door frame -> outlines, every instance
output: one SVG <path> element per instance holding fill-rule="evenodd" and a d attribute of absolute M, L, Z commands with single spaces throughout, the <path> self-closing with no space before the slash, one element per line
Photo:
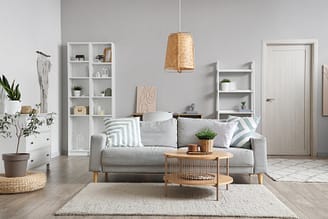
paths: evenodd
<path fill-rule="evenodd" d="M 265 112 L 265 103 L 264 99 L 266 96 L 264 87 L 265 77 L 265 73 L 266 63 L 267 57 L 266 57 L 268 46 L 277 45 L 311 45 L 311 53 L 312 57 L 311 61 L 310 84 L 310 105 L 311 103 L 310 110 L 310 154 L 313 158 L 317 156 L 317 125 L 318 127 L 317 115 L 318 81 L 318 39 L 289 39 L 287 40 L 262 40 L 262 72 L 261 91 L 262 89 L 261 96 L 261 104 L 262 128 L 261 132 L 263 133 L 263 129 L 265 121 L 263 120 Z"/>

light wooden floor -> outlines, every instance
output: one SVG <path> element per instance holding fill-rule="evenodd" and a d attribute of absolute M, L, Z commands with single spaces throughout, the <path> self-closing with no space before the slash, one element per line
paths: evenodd
<path fill-rule="evenodd" d="M 70 218 L 82 218 L 80 217 L 55 217 L 54 213 L 69 200 L 88 183 L 91 182 L 92 174 L 88 172 L 88 158 L 84 157 L 68 157 L 62 156 L 52 160 L 50 170 L 48 173 L 48 182 L 46 187 L 42 190 L 30 193 L 11 195 L 0 195 L 0 219 L 19 218 L 31 218 L 35 219 L 40 218 L 55 218 L 59 219 Z M 328 183 L 295 183 L 275 182 L 266 176 L 264 183 L 276 196 L 296 213 L 300 218 L 309 219 L 313 219 L 328 218 Z M 112 181 L 143 181 L 148 180 L 157 181 L 161 180 L 161 176 L 121 175 L 110 176 Z M 257 177 L 239 176 L 233 176 L 236 183 L 257 183 Z M 136 219 L 143 218 L 155 218 L 153 217 L 142 217 L 138 216 L 132 217 L 131 216 L 125 217 L 116 216 L 110 217 L 83 217 L 86 218 L 115 218 L 123 219 L 132 218 Z M 177 218 L 175 217 L 155 217 L 158 218 Z M 45 167 L 37 169 L 43 171 Z M 101 176 L 100 181 L 105 180 Z M 191 217 L 193 218 L 200 219 L 200 217 Z M 182 218 L 192 218 L 190 217 L 179 217 Z"/>

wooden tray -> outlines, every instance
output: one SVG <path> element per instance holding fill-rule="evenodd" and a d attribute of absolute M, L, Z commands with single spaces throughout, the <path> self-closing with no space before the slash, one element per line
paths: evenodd
<path fill-rule="evenodd" d="M 212 152 L 201 152 L 199 151 L 195 152 L 191 152 L 187 151 L 186 153 L 190 155 L 205 155 L 212 154 Z"/>

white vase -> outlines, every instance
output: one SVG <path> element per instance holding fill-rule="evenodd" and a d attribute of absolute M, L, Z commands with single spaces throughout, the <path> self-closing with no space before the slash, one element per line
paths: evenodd
<path fill-rule="evenodd" d="M 81 96 L 81 91 L 79 90 L 73 90 L 73 95 L 76 96 Z"/>
<path fill-rule="evenodd" d="M 230 82 L 223 82 L 225 83 L 221 83 L 221 87 L 222 91 L 230 91 Z"/>
<path fill-rule="evenodd" d="M 5 108 L 5 112 L 8 114 L 14 114 L 21 111 L 21 102 L 19 101 L 14 101 L 8 100 L 10 101 L 7 101 Z"/>

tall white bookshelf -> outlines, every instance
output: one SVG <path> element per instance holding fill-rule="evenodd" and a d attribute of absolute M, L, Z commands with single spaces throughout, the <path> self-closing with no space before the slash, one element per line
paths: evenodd
<path fill-rule="evenodd" d="M 216 68 L 217 72 L 216 79 L 216 111 L 218 119 L 226 119 L 229 115 L 240 116 L 255 116 L 255 62 L 250 62 L 246 64 L 247 68 L 228 69 L 220 68 L 220 64 L 217 60 Z M 231 81 L 234 85 L 232 89 L 228 91 L 223 91 L 221 88 L 221 83 L 220 83 L 223 79 L 227 79 Z M 241 102 L 246 102 L 246 109 L 241 109 Z"/>
<path fill-rule="evenodd" d="M 113 42 L 69 42 L 67 45 L 68 100 L 68 130 L 68 156 L 81 155 L 89 155 L 90 139 L 91 135 L 97 133 L 104 131 L 104 124 L 103 119 L 106 117 L 115 117 L 115 99 L 116 95 L 115 91 L 115 47 Z M 74 108 L 78 106 L 86 107 L 87 111 L 86 114 L 79 114 L 74 112 Z M 73 88 L 77 86 L 82 88 L 81 96 L 74 96 Z M 99 59 L 98 55 L 104 55 L 104 50 L 106 49 L 107 60 Z"/>

